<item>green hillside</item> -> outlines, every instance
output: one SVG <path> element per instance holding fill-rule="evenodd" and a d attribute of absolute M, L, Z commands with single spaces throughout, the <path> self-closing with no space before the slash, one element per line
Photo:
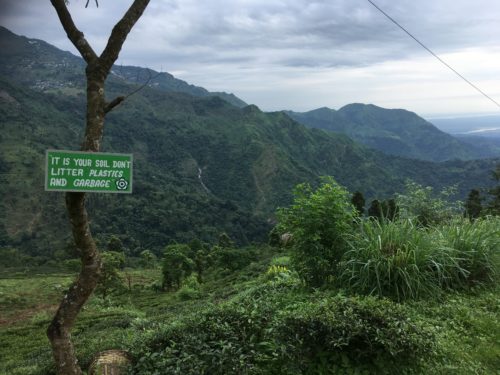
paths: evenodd
<path fill-rule="evenodd" d="M 74 95 L 85 91 L 84 61 L 68 52 L 62 51 L 41 40 L 18 36 L 0 25 L 0 48 L 3 52 L 0 56 L 0 74 L 14 81 L 43 92 L 48 92 L 58 90 L 67 95 Z M 146 68 L 130 66 L 114 65 L 108 82 L 121 83 L 144 84 L 166 92 L 178 92 L 200 97 L 217 96 L 238 107 L 243 107 L 247 104 L 233 94 L 223 92 L 210 92 L 204 88 L 189 84 L 165 72 L 159 72 Z"/>
<path fill-rule="evenodd" d="M 212 243 L 221 232 L 226 232 L 240 244 L 267 240 L 267 233 L 273 224 L 275 208 L 290 203 L 292 187 L 304 180 L 316 184 L 322 175 L 331 175 L 352 191 L 360 189 L 368 198 L 387 197 L 402 190 L 406 178 L 437 188 L 457 184 L 460 198 L 464 198 L 471 188 L 488 185 L 495 160 L 465 162 L 455 161 L 441 164 L 391 157 L 356 144 L 346 136 L 304 127 L 282 112 L 264 113 L 255 106 L 237 107 L 216 96 L 194 96 L 186 93 L 170 92 L 147 86 L 108 115 L 101 151 L 134 153 L 134 194 L 127 196 L 92 194 L 87 197 L 93 230 L 104 244 L 111 235 L 118 235 L 133 255 L 146 248 L 159 249 L 171 241 L 188 241 L 196 237 Z M 81 79 L 81 61 L 42 42 L 33 43 L 2 30 L 2 46 L 11 43 L 8 57 L 0 60 L 0 229 L 0 245 L 17 247 L 30 254 L 49 256 L 66 245 L 70 234 L 61 193 L 43 192 L 43 165 L 46 149 L 79 149 L 84 124 L 85 98 L 78 85 Z M 138 86 L 124 79 L 110 79 L 106 86 L 109 98 L 134 91 Z M 36 79 L 60 85 L 39 86 Z M 66 65 L 60 70 L 58 55 Z M 75 74 L 73 81 L 66 81 L 71 74 Z M 20 51 L 16 68 L 16 50 Z"/>
<path fill-rule="evenodd" d="M 493 147 L 480 147 L 467 143 L 439 130 L 433 125 L 414 113 L 401 109 L 384 109 L 374 105 L 356 104 L 349 104 L 336 111 L 325 107 L 302 113 L 287 111 L 292 118 L 309 127 L 333 131 L 347 135 L 356 141 L 385 153 L 404 157 L 432 161 L 441 161 L 457 159 L 466 160 L 499 156 L 498 150 Z"/>

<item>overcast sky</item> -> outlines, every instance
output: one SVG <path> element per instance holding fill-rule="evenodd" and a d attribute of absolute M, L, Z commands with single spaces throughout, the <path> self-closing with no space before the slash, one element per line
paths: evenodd
<path fill-rule="evenodd" d="M 336 109 L 353 102 L 371 103 L 388 108 L 405 108 L 427 117 L 500 113 L 500 109 L 461 80 L 386 18 L 365 0 L 331 0 L 327 1 L 285 0 L 151 0 L 150 4 L 128 38 L 118 60 L 119 64 L 141 66 L 168 72 L 179 78 L 212 91 L 228 91 L 266 111 L 288 109 L 304 111 L 324 106 Z M 377 4 L 443 59 L 494 99 L 500 103 L 500 0 L 374 0 Z M 0 24 L 19 34 L 44 40 L 62 49 L 78 54 L 68 40 L 48 0 L 0 0 Z M 125 0 L 100 0 L 98 9 L 94 1 L 85 9 L 86 0 L 71 0 L 69 7 L 76 23 L 96 51 L 101 51 L 113 26 L 132 2 Z"/>

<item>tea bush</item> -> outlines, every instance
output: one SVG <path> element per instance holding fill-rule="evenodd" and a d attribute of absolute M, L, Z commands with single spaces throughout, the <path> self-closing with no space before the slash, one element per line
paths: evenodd
<path fill-rule="evenodd" d="M 419 321 L 410 319 L 410 314 L 405 307 L 387 300 L 371 297 L 346 297 L 339 295 L 317 301 L 310 301 L 292 305 L 280 313 L 279 317 L 274 323 L 274 330 L 278 344 L 282 349 L 278 363 L 283 373 L 319 373 L 358 373 L 363 370 L 367 373 L 386 373 L 401 374 L 405 368 L 416 369 L 424 356 L 435 354 L 434 335 L 431 328 Z"/>
<path fill-rule="evenodd" d="M 163 374 L 287 374 L 322 373 L 337 373 L 375 369 L 388 373 L 394 373 L 403 368 L 417 368 L 422 356 L 434 354 L 433 334 L 423 322 L 410 318 L 411 314 L 402 306 L 390 301 L 371 297 L 324 296 L 300 292 L 299 280 L 291 278 L 270 281 L 241 293 L 231 301 L 184 318 L 162 328 L 139 350 L 133 349 L 136 361 L 133 373 L 142 375 Z"/>

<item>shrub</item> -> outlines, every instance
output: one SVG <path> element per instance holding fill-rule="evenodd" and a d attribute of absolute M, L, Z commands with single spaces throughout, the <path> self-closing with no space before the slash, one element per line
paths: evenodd
<path fill-rule="evenodd" d="M 26 261 L 29 257 L 22 254 L 18 249 L 10 248 L 0 248 L 0 267 L 13 267 L 26 266 Z"/>
<path fill-rule="evenodd" d="M 179 244 L 174 244 L 166 247 L 164 252 L 162 269 L 163 279 L 162 283 L 163 289 L 170 290 L 176 290 L 180 288 L 183 279 L 192 273 L 194 267 L 194 263 L 186 254 L 191 250 L 187 245 Z"/>
<path fill-rule="evenodd" d="M 66 269 L 73 272 L 78 272 L 81 268 L 81 260 L 79 259 L 67 259 L 63 261 L 62 262 L 62 263 L 65 269 Z"/>
<path fill-rule="evenodd" d="M 256 363 L 261 355 L 259 345 L 259 336 L 262 332 L 257 321 L 251 319 L 248 313 L 232 306 L 218 307 L 198 317 L 192 317 L 187 321 L 169 326 L 152 341 L 152 352 L 141 353 L 140 358 L 135 367 L 135 373 L 144 375 L 164 373 L 189 375 L 242 373 L 247 374 L 255 373 Z"/>
<path fill-rule="evenodd" d="M 291 271 L 285 266 L 275 265 L 271 265 L 268 269 L 266 273 L 266 278 L 269 279 L 276 279 L 289 277 L 291 275 Z"/>
<path fill-rule="evenodd" d="M 191 275 L 184 281 L 182 287 L 177 291 L 176 295 L 179 299 L 183 301 L 196 299 L 201 296 L 200 285 L 195 275 Z"/>
<path fill-rule="evenodd" d="M 122 252 L 106 251 L 101 254 L 102 263 L 101 274 L 96 289 L 96 294 L 100 294 L 104 300 L 111 293 L 120 291 L 124 288 L 123 281 L 119 273 L 120 269 L 122 269 L 125 263 L 125 256 Z"/>
<path fill-rule="evenodd" d="M 140 262 L 143 267 L 148 268 L 152 268 L 155 266 L 157 259 L 156 255 L 150 250 L 146 249 L 147 250 L 143 250 L 140 254 Z"/>
<path fill-rule="evenodd" d="M 349 193 L 331 178 L 325 178 L 323 184 L 315 191 L 307 184 L 302 184 L 297 186 L 294 193 L 295 197 L 292 205 L 288 208 L 278 210 L 278 216 L 281 232 L 291 233 L 293 237 L 292 250 L 292 263 L 295 269 L 308 285 L 315 287 L 321 286 L 330 280 L 336 272 L 336 267 L 343 254 L 347 249 L 347 237 L 352 230 L 352 224 L 356 216 L 356 212 L 349 200 Z"/>
<path fill-rule="evenodd" d="M 280 256 L 273 258 L 270 263 L 270 265 L 272 265 L 290 267 L 291 263 L 291 260 L 289 256 Z"/>
<path fill-rule="evenodd" d="M 215 264 L 216 266 L 224 269 L 228 269 L 232 271 L 239 270 L 249 265 L 252 261 L 256 259 L 256 252 L 251 248 L 236 248 L 222 247 L 217 245 L 212 248 L 212 255 L 215 259 Z"/>
<path fill-rule="evenodd" d="M 460 213 L 462 204 L 461 202 L 450 202 L 449 199 L 457 190 L 453 187 L 442 190 L 436 197 L 431 187 L 424 187 L 412 181 L 407 181 L 405 194 L 401 194 L 397 196 L 397 205 L 399 209 L 400 218 L 415 220 L 419 225 L 426 227 L 444 223 Z"/>
<path fill-rule="evenodd" d="M 134 356 L 139 359 L 135 364 L 134 373 L 144 375 L 163 374 L 277 374 L 332 373 L 355 373 L 359 370 L 384 369 L 383 373 L 397 373 L 407 365 L 412 365 L 424 356 L 434 352 L 434 336 L 422 322 L 410 319 L 409 311 L 402 305 L 372 297 L 362 297 L 349 298 L 341 296 L 317 298 L 313 295 L 296 294 L 297 280 L 283 279 L 268 282 L 246 291 L 231 301 L 192 315 L 163 326 L 148 342 L 142 341 L 140 346 L 132 344 Z"/>
<path fill-rule="evenodd" d="M 384 299 L 369 297 L 346 297 L 338 295 L 317 301 L 294 304 L 284 311 L 275 322 L 274 332 L 276 332 L 278 344 L 282 347 L 282 355 L 277 364 L 283 373 L 350 373 L 389 373 L 400 374 L 405 366 L 414 366 L 418 359 L 434 352 L 434 336 L 431 330 L 420 322 L 410 320 L 409 311 L 403 306 Z"/>

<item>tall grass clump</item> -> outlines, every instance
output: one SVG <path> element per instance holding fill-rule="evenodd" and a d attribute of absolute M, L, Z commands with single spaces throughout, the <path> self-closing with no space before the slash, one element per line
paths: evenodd
<path fill-rule="evenodd" d="M 361 222 L 359 231 L 351 237 L 350 250 L 345 253 L 340 268 L 340 285 L 356 293 L 385 296 L 398 301 L 437 296 L 447 289 L 459 290 L 478 285 L 483 285 L 493 282 L 498 274 L 500 237 L 500 218 L 487 218 L 470 222 L 468 219 L 457 219 L 437 227 L 427 227 L 415 226 L 411 220 L 403 219 L 394 222 L 370 220 Z"/>
<path fill-rule="evenodd" d="M 447 271 L 447 277 L 442 282 L 442 287 L 446 288 L 457 289 L 466 288 L 471 286 L 484 285 L 494 282 L 497 278 L 500 261 L 500 217 L 486 217 L 472 221 L 464 218 L 456 220 L 440 227 L 435 228 L 434 235 L 434 242 L 440 246 L 438 253 L 451 253 L 457 264 L 452 268 Z"/>
<path fill-rule="evenodd" d="M 411 220 L 389 221 L 368 220 L 360 223 L 360 231 L 351 237 L 350 248 L 346 253 L 341 264 L 340 284 L 357 293 L 384 296 L 397 300 L 414 299 L 428 295 L 434 295 L 437 291 L 437 286 L 433 276 L 429 274 L 429 259 L 432 252 L 433 244 L 425 230 L 415 227 Z"/>

